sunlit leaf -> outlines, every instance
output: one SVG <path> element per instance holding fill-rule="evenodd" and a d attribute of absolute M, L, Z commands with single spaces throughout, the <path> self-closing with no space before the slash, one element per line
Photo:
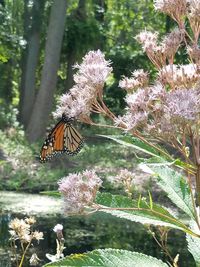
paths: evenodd
<path fill-rule="evenodd" d="M 71 266 L 76 267 L 98 267 L 96 266 L 105 267 L 132 267 L 136 266 L 145 267 L 168 267 L 168 265 L 162 261 L 147 255 L 141 253 L 115 249 L 101 249 L 82 254 L 74 254 L 67 257 L 59 261 L 47 264 L 44 266 L 67 267 Z"/>
<path fill-rule="evenodd" d="M 168 196 L 175 205 L 186 213 L 190 218 L 195 219 L 190 190 L 189 186 L 185 178 L 180 174 L 178 172 L 167 166 L 148 166 L 155 175 L 157 182 L 157 183 L 168 195 Z"/>
<path fill-rule="evenodd" d="M 192 236 L 188 234 L 187 233 L 186 237 L 188 245 L 188 249 L 192 255 L 196 263 L 196 266 L 199 267 L 200 265 L 200 238 Z M 194 231 L 194 227 L 196 223 L 194 221 L 191 226 L 191 227 Z M 196 229 L 198 229 L 198 227 L 196 224 Z"/>
<path fill-rule="evenodd" d="M 150 205 L 145 201 L 140 198 L 139 207 L 138 209 L 138 201 L 132 200 L 128 197 L 117 195 L 113 195 L 109 193 L 99 193 L 96 199 L 96 203 L 100 205 L 99 207 L 99 211 L 107 213 L 117 217 L 140 223 L 145 225 L 148 224 L 163 226 L 182 230 L 190 234 L 194 233 L 183 223 L 179 220 L 174 217 L 169 211 L 159 205 L 154 203 Z"/>
<path fill-rule="evenodd" d="M 172 157 L 169 155 L 167 153 L 163 148 L 158 147 L 159 149 L 159 151 L 155 148 L 151 146 L 151 145 L 144 142 L 139 139 L 129 135 L 120 136 L 108 135 L 98 135 L 109 139 L 110 139 L 124 146 L 131 147 L 134 149 L 149 155 L 156 158 L 162 159 L 164 156 L 164 158 L 168 157 L 167 158 L 172 160 Z"/>

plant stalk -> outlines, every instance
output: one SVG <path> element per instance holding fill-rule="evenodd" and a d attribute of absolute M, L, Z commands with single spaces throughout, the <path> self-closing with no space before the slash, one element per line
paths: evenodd
<path fill-rule="evenodd" d="M 198 163 L 197 167 L 196 180 L 196 201 L 198 206 L 200 207 L 200 166 Z"/>
<path fill-rule="evenodd" d="M 19 267 L 22 267 L 24 261 L 25 255 L 32 241 L 32 238 L 30 241 L 23 252 L 23 254 L 20 262 Z"/>

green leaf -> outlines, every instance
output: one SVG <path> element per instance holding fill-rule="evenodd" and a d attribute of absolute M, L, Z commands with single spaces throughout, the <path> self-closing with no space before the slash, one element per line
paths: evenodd
<path fill-rule="evenodd" d="M 166 166 L 148 166 L 150 169 L 155 175 L 157 180 L 157 184 L 168 194 L 168 196 L 175 205 L 182 210 L 191 218 L 195 220 L 195 216 L 194 214 L 191 195 L 189 186 L 187 182 L 183 177 L 183 176 L 174 170 Z"/>
<path fill-rule="evenodd" d="M 174 165 L 182 169 L 186 170 L 190 170 L 191 173 L 195 173 L 196 172 L 196 168 L 195 166 L 182 161 L 180 159 L 176 159 L 173 163 Z"/>
<path fill-rule="evenodd" d="M 9 59 L 5 56 L 1 54 L 0 55 L 0 62 L 6 63 L 8 60 Z"/>
<path fill-rule="evenodd" d="M 86 253 L 82 254 L 75 254 L 68 256 L 61 260 L 53 263 L 46 264 L 45 266 L 64 267 L 71 267 L 69 266 L 77 267 L 81 267 L 85 266 L 90 267 L 98 267 L 96 266 L 105 267 L 138 267 L 136 266 L 145 267 L 168 267 L 168 265 L 160 260 L 144 254 L 140 253 L 123 250 L 113 249 L 101 249 L 103 250 L 98 249 L 91 252 Z"/>
<path fill-rule="evenodd" d="M 186 237 L 187 242 L 188 244 L 188 248 L 189 252 L 193 255 L 194 261 L 195 259 L 196 265 L 198 267 L 200 267 L 200 238 L 191 236 L 192 235 L 187 234 Z M 193 225 L 192 229 L 194 230 L 194 225 L 197 223 L 193 222 L 192 225 Z M 198 227 L 196 224 L 196 228 L 198 229 Z"/>
<path fill-rule="evenodd" d="M 195 166 L 193 166 L 187 163 L 182 161 L 179 159 L 174 160 L 174 158 L 165 150 L 161 147 L 150 142 L 148 144 L 138 138 L 128 135 L 123 135 L 125 136 L 120 135 L 116 136 L 117 135 L 97 135 L 99 136 L 110 139 L 124 146 L 131 147 L 135 150 L 139 151 L 148 155 L 152 157 L 148 158 L 141 158 L 136 155 L 136 157 L 139 161 L 147 164 L 151 164 L 153 165 L 157 163 L 157 164 L 162 166 L 169 165 L 167 166 L 174 165 L 185 170 L 190 170 L 191 174 L 195 172 Z"/>
<path fill-rule="evenodd" d="M 153 209 L 153 203 L 152 196 L 150 192 L 151 191 L 148 191 L 149 195 L 149 196 L 150 209 Z"/>
<path fill-rule="evenodd" d="M 100 205 L 98 210 L 102 212 L 108 213 L 114 216 L 143 224 L 145 225 L 148 224 L 163 226 L 178 229 L 190 234 L 195 235 L 187 226 L 170 214 L 170 212 L 164 208 L 156 204 L 149 205 L 145 200 L 140 199 L 138 208 L 138 201 L 132 200 L 128 197 L 117 195 L 112 195 L 109 193 L 98 193 L 96 199 L 96 203 Z"/>
<path fill-rule="evenodd" d="M 131 147 L 134 149 L 159 159 L 167 158 L 168 160 L 172 160 L 172 158 L 168 153 L 158 146 L 156 147 L 160 150 L 159 151 L 155 148 L 151 146 L 151 145 L 144 142 L 139 139 L 129 135 L 120 136 L 122 135 L 117 136 L 113 135 L 99 135 L 99 136 L 111 139 L 111 140 L 115 141 L 120 144 L 126 146 Z"/>

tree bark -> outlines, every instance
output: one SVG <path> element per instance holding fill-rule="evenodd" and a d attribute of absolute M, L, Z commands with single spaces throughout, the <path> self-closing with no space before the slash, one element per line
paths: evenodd
<path fill-rule="evenodd" d="M 19 108 L 19 120 L 22 124 L 23 123 L 22 118 L 22 110 L 24 102 L 25 83 L 26 69 L 26 64 L 28 52 L 28 45 L 26 45 L 25 49 L 22 49 L 21 56 L 21 60 L 20 64 L 21 70 L 21 80 L 20 89 Z M 28 6 L 29 0 L 24 0 L 24 4 L 23 19 L 23 31 L 24 31 L 23 35 L 23 39 L 27 42 L 28 42 L 28 36 L 30 24 L 30 16 Z"/>
<path fill-rule="evenodd" d="M 67 91 L 74 85 L 73 74 L 74 74 L 73 71 L 73 65 L 75 64 L 76 58 L 76 51 L 72 50 L 70 54 L 68 55 L 67 62 L 67 76 L 65 84 L 66 90 Z"/>
<path fill-rule="evenodd" d="M 93 0 L 94 7 L 96 7 L 94 11 L 95 17 L 98 22 L 102 25 L 102 29 L 104 27 L 105 19 L 105 15 L 107 11 L 107 6 L 105 0 Z M 106 43 L 106 39 L 105 35 L 102 34 L 102 36 L 98 38 L 97 39 L 95 47 L 95 49 L 99 49 L 103 51 Z M 100 13 L 99 10 L 101 10 L 102 11 Z M 103 9 L 104 12 L 102 12 Z"/>
<path fill-rule="evenodd" d="M 73 70 L 73 66 L 76 62 L 77 58 L 77 52 L 79 52 L 76 47 L 72 47 L 70 50 L 70 54 L 68 51 L 67 56 L 67 72 L 65 86 L 67 92 L 74 84 L 73 76 L 74 72 Z M 84 21 L 86 18 L 86 1 L 84 0 L 79 0 L 78 6 L 71 16 L 71 19 L 74 20 L 79 20 Z M 70 32 L 69 33 L 70 35 Z"/>
<path fill-rule="evenodd" d="M 24 87 L 24 92 L 22 101 L 21 106 L 22 104 L 21 113 L 21 121 L 25 127 L 26 128 L 29 121 L 30 117 L 32 111 L 35 98 L 36 80 L 36 73 L 39 56 L 40 40 L 40 32 L 42 19 L 42 15 L 44 7 L 44 0 L 35 0 L 34 3 L 32 14 L 32 25 L 28 40 L 28 52 L 26 60 L 25 68 Z"/>
<path fill-rule="evenodd" d="M 47 120 L 52 107 L 53 97 L 56 86 L 57 78 L 57 71 L 59 66 L 59 62 L 62 42 L 65 24 L 67 0 L 54 0 L 53 4 L 52 4 L 50 17 L 47 35 L 47 39 L 45 47 L 45 56 L 44 65 L 42 71 L 41 83 L 40 86 L 33 109 L 27 129 L 26 133 L 29 141 L 33 142 L 37 140 L 42 137 L 45 132 Z"/>

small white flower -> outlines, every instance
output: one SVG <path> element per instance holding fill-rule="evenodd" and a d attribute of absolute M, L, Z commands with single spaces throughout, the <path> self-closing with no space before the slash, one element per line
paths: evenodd
<path fill-rule="evenodd" d="M 53 231 L 57 233 L 58 232 L 62 231 L 63 229 L 63 225 L 62 224 L 58 224 L 54 226 Z"/>
<path fill-rule="evenodd" d="M 32 255 L 29 261 L 30 262 L 30 266 L 37 266 L 41 260 L 39 259 L 36 253 L 32 254 Z"/>
<path fill-rule="evenodd" d="M 35 231 L 32 233 L 33 238 L 34 238 L 38 241 L 43 239 L 43 232 Z"/>

